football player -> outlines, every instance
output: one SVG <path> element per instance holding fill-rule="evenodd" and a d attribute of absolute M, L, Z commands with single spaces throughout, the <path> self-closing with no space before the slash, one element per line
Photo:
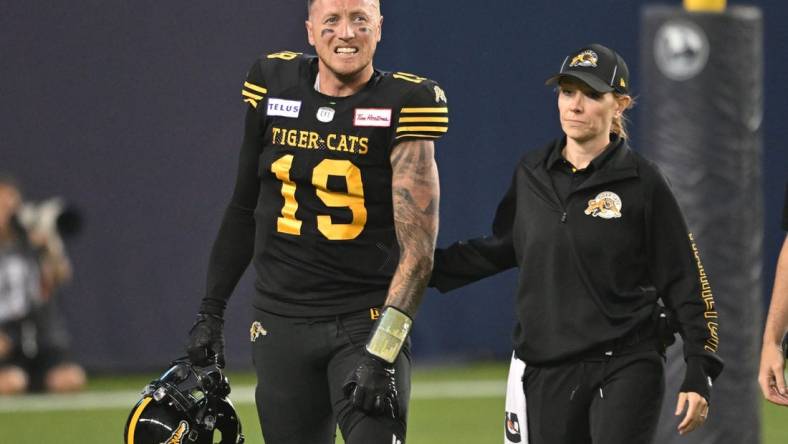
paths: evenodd
<path fill-rule="evenodd" d="M 253 322 L 250 331 L 257 377 L 256 401 L 265 443 L 333 443 L 337 423 L 347 444 L 404 443 L 405 437 L 411 361 L 408 334 L 432 268 L 432 255 L 438 228 L 439 183 L 433 144 L 448 130 L 448 110 L 444 91 L 433 81 L 413 74 L 375 70 L 372 57 L 381 38 L 383 21 L 378 0 L 309 0 L 306 32 L 317 56 L 285 51 L 263 56 L 253 64 L 243 84 L 242 97 L 247 106 L 245 130 L 235 188 L 211 254 L 206 291 L 187 348 L 192 361 L 214 358 L 223 366 L 223 311 L 236 283 L 251 261 L 256 272 Z"/>

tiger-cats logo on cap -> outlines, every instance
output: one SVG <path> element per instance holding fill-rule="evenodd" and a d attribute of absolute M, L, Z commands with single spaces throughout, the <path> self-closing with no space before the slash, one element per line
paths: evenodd
<path fill-rule="evenodd" d="M 569 66 L 574 67 L 580 66 L 581 67 L 591 67 L 596 68 L 598 61 L 598 55 L 594 51 L 589 49 L 582 52 L 574 56 Z"/>
<path fill-rule="evenodd" d="M 173 432 L 171 436 L 160 444 L 181 444 L 184 442 L 184 438 L 187 434 L 189 430 L 188 422 L 184 421 L 181 421 L 178 426 Z"/>
<path fill-rule="evenodd" d="M 618 195 L 609 191 L 601 192 L 593 199 L 588 201 L 588 206 L 585 211 L 585 214 L 595 217 L 600 217 L 604 219 L 620 218 L 621 216 L 622 201 Z"/>

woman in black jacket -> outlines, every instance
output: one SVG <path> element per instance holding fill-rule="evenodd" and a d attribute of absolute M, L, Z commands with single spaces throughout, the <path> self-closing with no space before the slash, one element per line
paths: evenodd
<path fill-rule="evenodd" d="M 627 144 L 623 113 L 632 105 L 627 66 L 618 53 L 595 43 L 566 56 L 559 73 L 548 79 L 547 84 L 556 85 L 558 106 L 564 136 L 537 150 L 529 151 L 516 166 L 512 183 L 497 210 L 491 236 L 460 242 L 436 251 L 432 285 L 444 292 L 516 266 L 519 270 L 516 310 L 518 321 L 513 335 L 515 356 L 527 364 L 522 378 L 527 407 L 527 434 L 530 444 L 647 443 L 653 441 L 664 390 L 663 344 L 659 339 L 660 299 L 675 318 L 677 331 L 683 336 L 687 372 L 677 402 L 676 415 L 684 414 L 677 431 L 684 435 L 706 421 L 711 383 L 723 367 L 716 353 L 718 345 L 718 321 L 711 290 L 696 247 L 676 201 L 657 167 L 631 150 Z"/>

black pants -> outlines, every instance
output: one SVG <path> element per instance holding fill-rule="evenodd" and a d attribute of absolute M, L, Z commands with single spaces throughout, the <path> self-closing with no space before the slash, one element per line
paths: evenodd
<path fill-rule="evenodd" d="M 261 327 L 252 344 L 254 365 L 257 373 L 256 403 L 263 434 L 266 444 L 334 444 L 337 423 L 347 444 L 381 444 L 404 443 L 410 386 L 411 357 L 408 343 L 404 346 L 396 363 L 399 403 L 399 418 L 395 419 L 389 416 L 369 416 L 351 407 L 342 390 L 346 378 L 356 366 L 374 322 L 368 311 L 326 318 L 288 318 L 257 310 L 254 317 Z"/>
<path fill-rule="evenodd" d="M 655 350 L 609 357 L 604 356 L 561 365 L 542 367 L 527 365 L 523 378 L 527 409 L 527 419 L 530 444 L 648 444 L 653 441 L 664 392 L 664 364 L 662 356 Z"/>

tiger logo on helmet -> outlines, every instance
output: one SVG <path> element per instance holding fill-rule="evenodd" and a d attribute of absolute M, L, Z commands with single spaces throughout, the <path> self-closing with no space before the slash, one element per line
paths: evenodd
<path fill-rule="evenodd" d="M 184 436 L 188 433 L 189 427 L 187 421 L 181 421 L 178 426 L 172 434 L 163 444 L 182 444 Z"/>

